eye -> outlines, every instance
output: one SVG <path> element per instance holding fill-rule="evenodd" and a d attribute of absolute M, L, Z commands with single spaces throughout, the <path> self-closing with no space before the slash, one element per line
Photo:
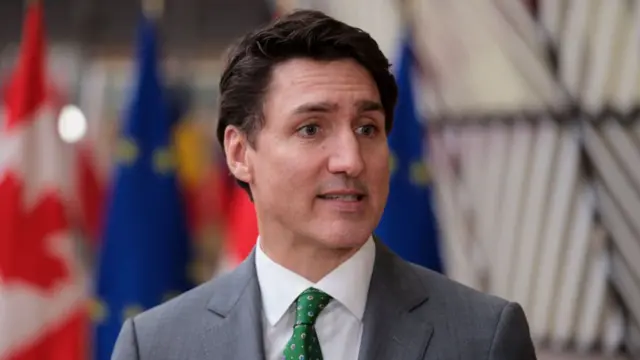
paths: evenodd
<path fill-rule="evenodd" d="M 360 127 L 357 128 L 356 131 L 358 134 L 370 137 L 374 136 L 377 132 L 377 130 L 378 130 L 376 126 L 372 124 L 368 125 L 364 125 Z"/>
<path fill-rule="evenodd" d="M 309 124 L 311 125 L 306 125 L 301 127 L 297 130 L 298 134 L 299 134 L 304 137 L 312 137 L 316 135 L 317 135 L 320 130 L 320 126 L 313 124 Z"/>

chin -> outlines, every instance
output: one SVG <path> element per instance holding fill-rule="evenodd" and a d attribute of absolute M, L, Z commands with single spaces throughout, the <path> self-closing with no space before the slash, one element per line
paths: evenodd
<path fill-rule="evenodd" d="M 372 235 L 373 229 L 368 227 L 347 227 L 336 225 L 328 225 L 316 233 L 313 237 L 327 247 L 335 249 L 352 249 L 361 247 L 369 238 Z"/>

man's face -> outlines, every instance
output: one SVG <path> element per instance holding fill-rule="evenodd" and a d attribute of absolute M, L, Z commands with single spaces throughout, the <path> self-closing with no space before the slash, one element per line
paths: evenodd
<path fill-rule="evenodd" d="M 255 148 L 247 146 L 243 158 L 245 167 L 244 180 L 250 184 L 262 232 L 288 235 L 318 243 L 326 247 L 344 249 L 358 247 L 363 244 L 379 222 L 385 205 L 389 189 L 389 153 L 385 131 L 385 116 L 376 84 L 365 68 L 350 59 L 324 62 L 307 59 L 294 59 L 275 66 L 266 94 L 263 107 L 264 127 L 256 133 Z"/>

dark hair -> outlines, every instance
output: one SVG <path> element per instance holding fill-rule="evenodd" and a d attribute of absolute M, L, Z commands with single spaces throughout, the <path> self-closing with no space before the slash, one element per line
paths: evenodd
<path fill-rule="evenodd" d="M 251 146 L 255 146 L 255 135 L 264 123 L 262 111 L 263 99 L 271 78 L 272 69 L 278 64 L 293 58 L 307 58 L 319 60 L 353 59 L 365 68 L 371 75 L 377 86 L 386 117 L 385 129 L 387 133 L 392 130 L 393 114 L 397 96 L 397 85 L 391 72 L 389 62 L 370 35 L 360 29 L 345 24 L 318 11 L 308 10 L 298 10 L 280 18 L 265 27 L 248 34 L 230 49 L 227 62 L 219 83 L 220 97 L 217 137 L 224 151 L 224 133 L 227 125 L 234 125 L 246 134 Z M 251 193 L 247 183 L 237 180 L 238 184 L 247 191 L 251 198 Z"/>

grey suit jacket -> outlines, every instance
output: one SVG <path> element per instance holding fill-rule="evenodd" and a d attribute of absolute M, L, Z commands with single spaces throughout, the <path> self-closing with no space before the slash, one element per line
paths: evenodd
<path fill-rule="evenodd" d="M 525 316 L 520 305 L 475 291 L 429 270 L 403 261 L 383 245 L 377 241 L 375 263 L 363 323 L 363 333 L 359 360 L 414 360 L 418 359 L 469 360 L 531 360 L 536 358 Z M 228 274 L 216 278 L 168 302 L 127 320 L 120 333 L 112 356 L 112 360 L 243 360 L 264 359 L 261 307 L 261 298 L 253 253 L 238 268 Z"/>

